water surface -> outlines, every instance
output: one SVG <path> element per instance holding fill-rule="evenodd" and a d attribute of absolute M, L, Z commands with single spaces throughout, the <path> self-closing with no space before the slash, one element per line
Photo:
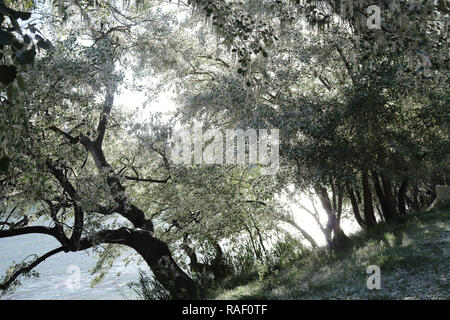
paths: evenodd
<path fill-rule="evenodd" d="M 95 257 L 85 252 L 73 252 L 67 253 L 61 252 L 47 259 L 34 269 L 40 273 L 39 278 L 21 278 L 22 285 L 17 288 L 14 293 L 5 295 L 1 299 L 84 299 L 131 299 L 136 298 L 133 292 L 127 287 L 127 283 L 137 280 L 139 268 L 145 269 L 144 265 L 138 265 L 132 262 L 127 267 L 121 259 L 117 259 L 101 283 L 91 289 L 91 280 L 95 277 L 90 274 L 90 269 L 95 266 Z M 58 247 L 59 243 L 54 239 L 46 235 L 32 234 L 0 239 L 0 274 L 2 278 L 14 261 L 19 262 L 31 254 L 41 255 Z M 79 286 L 72 286 L 74 277 L 72 269 L 78 267 L 80 271 Z"/>

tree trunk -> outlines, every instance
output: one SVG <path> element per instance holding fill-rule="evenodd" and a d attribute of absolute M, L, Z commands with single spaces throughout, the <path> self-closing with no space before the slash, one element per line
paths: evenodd
<path fill-rule="evenodd" d="M 401 220 L 400 217 L 399 212 L 398 212 L 395 200 L 393 193 L 392 183 L 390 178 L 384 174 L 381 174 L 382 183 L 383 183 L 385 202 L 386 200 L 387 209 L 390 213 L 391 218 L 392 216 L 392 221 L 397 222 Z"/>
<path fill-rule="evenodd" d="M 121 183 L 119 178 L 105 158 L 101 144 L 95 141 L 90 141 L 87 137 L 83 136 L 80 141 L 91 154 L 98 169 L 107 175 L 107 183 L 115 203 L 114 211 L 129 220 L 136 229 L 129 229 L 130 235 L 128 242 L 124 244 L 133 248 L 142 256 L 147 263 L 154 274 L 157 281 L 167 289 L 173 299 L 189 299 L 196 298 L 198 295 L 195 282 L 179 267 L 173 258 L 166 243 L 153 236 L 154 227 L 152 221 L 148 219 L 143 211 L 132 203 L 126 195 L 125 188 Z"/>
<path fill-rule="evenodd" d="M 389 177 L 384 174 L 380 175 L 382 183 L 382 187 L 380 183 L 378 174 L 375 172 L 373 172 L 372 175 L 376 192 L 381 206 L 385 222 L 398 222 L 402 220 L 397 209 L 397 206 L 394 197 L 393 192 L 392 183 Z"/>
<path fill-rule="evenodd" d="M 137 251 L 145 260 L 154 274 L 156 280 L 164 286 L 169 292 L 173 299 L 194 299 L 198 297 L 198 292 L 196 283 L 180 268 L 174 260 L 166 243 L 154 237 L 151 232 L 144 230 L 133 230 L 130 235 L 128 245 Z"/>
<path fill-rule="evenodd" d="M 414 186 L 412 194 L 413 198 L 412 204 L 412 208 L 413 210 L 417 211 L 421 208 L 420 207 L 418 196 L 418 188 L 415 186 Z"/>
<path fill-rule="evenodd" d="M 383 216 L 385 222 L 389 222 L 393 220 L 392 213 L 389 209 L 382 187 L 381 187 L 378 175 L 376 172 L 373 172 L 372 175 L 375 190 L 381 207 L 382 216 Z"/>
<path fill-rule="evenodd" d="M 249 234 L 249 238 L 254 252 L 256 258 L 261 262 L 263 262 L 263 258 L 260 249 L 259 251 L 254 240 L 254 238 L 251 230 L 245 222 L 243 222 L 243 224 L 246 230 Z"/>
<path fill-rule="evenodd" d="M 288 218 L 282 217 L 281 216 L 280 220 L 289 224 L 298 230 L 305 239 L 311 244 L 312 248 L 317 248 L 318 246 L 317 242 L 314 239 L 311 235 L 302 228 L 294 221 Z"/>
<path fill-rule="evenodd" d="M 183 240 L 183 242 L 181 246 L 186 254 L 190 260 L 190 261 L 189 265 L 192 271 L 196 272 L 200 272 L 204 271 L 200 269 L 196 253 L 195 252 L 189 245 L 187 242 L 188 237 L 186 235 Z"/>
<path fill-rule="evenodd" d="M 340 227 L 340 214 L 333 209 L 327 190 L 318 184 L 315 188 L 316 192 L 319 196 L 322 206 L 327 214 L 328 218 L 327 226 L 324 231 L 329 250 L 335 249 L 341 245 L 341 243 L 348 238 Z"/>
<path fill-rule="evenodd" d="M 231 273 L 227 267 L 224 262 L 222 249 L 218 243 L 214 244 L 214 246 L 216 253 L 214 258 L 211 262 L 211 264 L 199 263 L 195 251 L 188 245 L 187 240 L 187 236 L 185 236 L 183 242 L 182 247 L 185 252 L 188 256 L 190 260 L 190 266 L 191 270 L 197 273 L 212 273 L 216 281 L 220 281 L 222 280 Z"/>
<path fill-rule="evenodd" d="M 328 217 L 328 221 L 327 226 L 324 230 L 327 245 L 330 250 L 334 249 L 334 245 L 332 237 L 332 232 L 335 226 L 336 222 L 336 217 L 333 211 L 330 199 L 326 190 L 326 189 L 321 186 L 317 185 L 315 188 L 315 190 L 319 197 L 321 203 Z"/>
<path fill-rule="evenodd" d="M 255 221 L 252 217 L 250 217 L 254 225 L 254 227 L 256 231 L 258 238 L 260 247 L 262 251 L 263 256 L 266 256 L 267 252 L 265 247 L 262 235 L 260 229 L 257 225 Z"/>
<path fill-rule="evenodd" d="M 194 299 L 198 297 L 199 292 L 196 283 L 176 264 L 166 243 L 155 237 L 152 232 L 147 230 L 121 227 L 115 230 L 102 230 L 86 238 L 80 239 L 80 244 L 79 251 L 88 249 L 103 243 L 116 244 L 124 245 L 134 249 L 146 262 L 153 273 L 155 278 L 169 293 L 172 299 Z"/>
<path fill-rule="evenodd" d="M 362 228 L 366 228 L 366 225 L 363 219 L 360 214 L 358 203 L 353 190 L 351 187 L 347 187 L 349 198 L 350 199 L 354 215 L 355 218 L 357 222 Z"/>
<path fill-rule="evenodd" d="M 348 238 L 342 229 L 341 226 L 342 207 L 343 203 L 343 197 L 341 192 L 339 192 L 337 196 L 337 209 L 335 206 L 334 212 L 336 212 L 336 222 L 335 227 L 333 230 L 333 238 L 334 246 L 337 247 L 345 243 L 348 239 Z"/>
<path fill-rule="evenodd" d="M 382 210 L 378 204 L 377 203 L 376 208 L 377 212 L 380 218 L 380 219 L 383 223 L 386 222 L 384 218 Z"/>
<path fill-rule="evenodd" d="M 406 214 L 406 194 L 408 182 L 407 177 L 406 179 L 405 177 L 400 186 L 398 194 L 398 204 L 399 212 L 401 216 L 405 216 Z"/>
<path fill-rule="evenodd" d="M 212 262 L 211 260 L 211 270 L 214 275 L 216 281 L 221 281 L 227 277 L 228 276 L 232 274 L 232 271 L 226 263 L 226 262 L 223 255 L 223 251 L 219 243 L 215 243 L 214 246 L 216 253 L 215 257 L 214 258 Z"/>
<path fill-rule="evenodd" d="M 368 179 L 368 172 L 364 171 L 362 174 L 363 195 L 364 207 L 364 217 L 365 223 L 368 229 L 369 229 L 373 228 L 376 224 L 376 219 L 374 213 L 373 203 L 372 196 Z"/>

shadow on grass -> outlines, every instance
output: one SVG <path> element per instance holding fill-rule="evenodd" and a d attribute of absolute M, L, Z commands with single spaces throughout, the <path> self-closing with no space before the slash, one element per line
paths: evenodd
<path fill-rule="evenodd" d="M 228 293 L 231 299 L 262 300 L 277 297 L 292 299 L 301 299 L 307 297 L 333 297 L 334 291 L 337 299 L 345 298 L 346 289 L 351 293 L 355 288 L 364 289 L 367 280 L 366 267 L 370 265 L 377 265 L 385 272 L 392 273 L 400 270 L 412 274 L 422 271 L 432 273 L 433 269 L 438 270 L 444 256 L 445 246 L 448 246 L 448 223 L 450 219 L 450 207 L 437 209 L 429 212 L 410 213 L 403 224 L 380 224 L 370 231 L 363 231 L 351 236 L 349 241 L 336 252 L 331 253 L 321 249 L 310 252 L 279 273 L 260 281 L 249 278 L 246 283 L 241 282 L 239 287 Z M 392 299 L 390 293 L 366 290 L 364 299 Z M 441 281 L 432 274 L 431 279 L 444 291 L 448 289 L 448 284 Z"/>

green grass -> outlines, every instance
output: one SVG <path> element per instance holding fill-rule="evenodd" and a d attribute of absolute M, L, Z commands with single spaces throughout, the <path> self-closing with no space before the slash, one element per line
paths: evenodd
<path fill-rule="evenodd" d="M 322 249 L 308 252 L 297 261 L 262 280 L 252 277 L 247 277 L 245 282 L 236 281 L 233 286 L 223 286 L 214 293 L 215 299 L 450 299 L 450 207 L 427 212 L 410 214 L 406 223 L 396 225 L 380 224 L 374 230 L 361 232 L 351 237 L 348 245 L 334 254 Z M 366 268 L 370 265 L 378 265 L 381 270 L 381 290 L 369 290 L 366 285 L 367 277 Z"/>

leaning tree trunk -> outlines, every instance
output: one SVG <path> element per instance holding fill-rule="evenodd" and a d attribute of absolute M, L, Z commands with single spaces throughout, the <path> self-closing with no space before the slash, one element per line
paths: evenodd
<path fill-rule="evenodd" d="M 137 251 L 144 259 L 154 274 L 156 280 L 164 286 L 168 291 L 173 299 L 192 299 L 198 297 L 197 287 L 195 283 L 177 264 L 174 260 L 167 244 L 153 236 L 151 232 L 144 230 L 133 230 L 130 236 L 130 241 L 128 245 Z"/>
<path fill-rule="evenodd" d="M 329 197 L 326 189 L 319 185 L 315 185 L 315 190 L 318 195 L 321 202 L 322 206 L 327 214 L 328 218 L 327 226 L 325 229 L 325 235 L 329 250 L 330 249 L 336 249 L 341 243 L 348 238 L 340 227 L 340 215 L 333 207 Z"/>
<path fill-rule="evenodd" d="M 309 233 L 298 225 L 295 221 L 290 218 L 282 216 L 278 219 L 281 221 L 285 222 L 289 224 L 298 230 L 303 237 L 310 243 L 312 248 L 317 248 L 318 246 L 317 242 L 314 239 Z"/>
<path fill-rule="evenodd" d="M 102 112 L 97 127 L 97 134 L 94 140 L 84 135 L 79 137 L 79 141 L 91 155 L 97 168 L 101 173 L 106 175 L 106 182 L 110 190 L 111 195 L 115 203 L 115 211 L 130 221 L 133 225 L 135 229 L 129 229 L 129 236 L 124 238 L 129 240 L 124 244 L 133 248 L 142 256 L 149 266 L 153 273 L 157 281 L 167 289 L 173 299 L 181 299 L 196 298 L 198 294 L 195 281 L 188 276 L 178 265 L 174 260 L 167 244 L 154 236 L 154 229 L 153 222 L 147 218 L 144 212 L 132 203 L 126 194 L 125 189 L 121 182 L 119 177 L 115 172 L 105 157 L 102 146 L 108 124 L 109 117 L 114 103 L 114 97 L 117 86 L 112 79 L 106 86 L 107 90 Z M 114 69 L 114 65 L 112 62 L 110 66 L 112 72 Z"/>
<path fill-rule="evenodd" d="M 354 215 L 355 218 L 360 227 L 365 228 L 366 228 L 366 226 L 365 222 L 361 216 L 357 200 L 353 190 L 353 188 L 349 187 L 347 188 L 349 197 L 352 207 Z"/>
<path fill-rule="evenodd" d="M 79 250 L 85 250 L 100 244 L 105 243 L 124 245 L 133 249 L 145 260 L 153 273 L 155 278 L 169 293 L 171 298 L 176 300 L 185 299 L 193 299 L 197 298 L 199 293 L 197 285 L 177 264 L 174 260 L 167 244 L 154 236 L 152 231 L 138 228 L 129 228 L 123 227 L 115 230 L 102 230 L 91 236 L 80 240 L 80 246 Z"/>

